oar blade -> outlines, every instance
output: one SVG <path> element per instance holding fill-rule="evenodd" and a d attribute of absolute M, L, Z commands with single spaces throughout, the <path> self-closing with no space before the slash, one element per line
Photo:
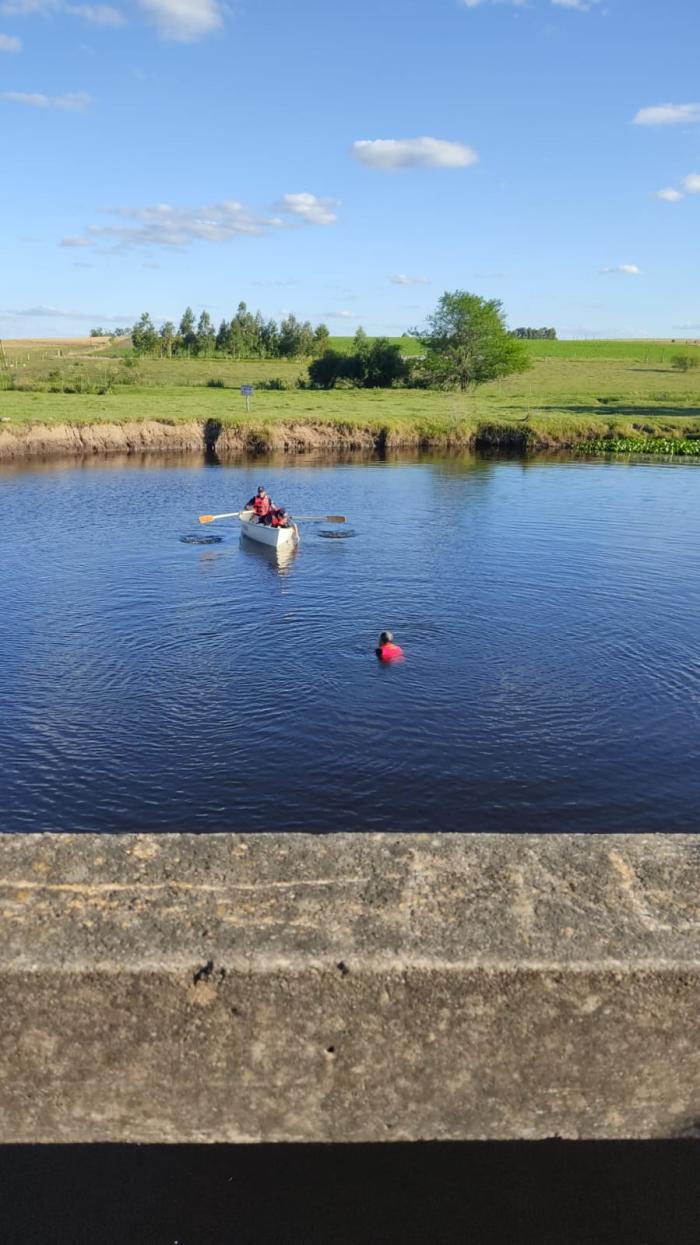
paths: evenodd
<path fill-rule="evenodd" d="M 340 515 L 300 515 L 292 514 L 290 517 L 295 521 L 308 521 L 319 522 L 344 523 L 347 521 L 346 516 Z"/>
<path fill-rule="evenodd" d="M 206 524 L 214 521 L 215 516 L 209 514 L 199 515 L 199 520 L 200 524 Z"/>

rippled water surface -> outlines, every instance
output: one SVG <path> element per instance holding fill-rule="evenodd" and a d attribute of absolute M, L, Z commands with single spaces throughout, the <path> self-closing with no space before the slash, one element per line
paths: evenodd
<path fill-rule="evenodd" d="M 683 831 L 700 829 L 700 468 L 697 464 L 494 462 L 460 459 L 398 463 L 204 465 L 195 463 L 40 466 L 0 471 L 3 588 L 0 618 L 0 776 L 4 830 L 308 830 Z M 200 529 L 197 513 L 236 509 L 261 481 L 296 513 L 344 512 L 353 535 L 329 540 L 329 527 L 305 525 L 301 547 L 284 566 L 240 536 L 237 520 Z M 404 664 L 382 669 L 372 654 L 378 633 L 390 627 L 407 653 Z M 223 539 L 203 546 L 189 541 L 204 534 Z"/>

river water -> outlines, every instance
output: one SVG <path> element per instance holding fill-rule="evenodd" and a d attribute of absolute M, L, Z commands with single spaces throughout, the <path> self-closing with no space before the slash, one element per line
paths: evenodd
<path fill-rule="evenodd" d="M 148 831 L 691 831 L 700 827 L 700 465 L 651 462 L 487 461 L 475 458 L 215 463 L 151 459 L 0 468 L 0 547 L 4 580 L 0 621 L 0 782 L 3 831 Z M 283 565 L 241 537 L 236 519 L 200 528 L 197 514 L 236 509 L 261 482 L 294 512 L 347 514 L 349 530 L 305 523 L 300 549 Z M 384 669 L 373 656 L 378 632 L 391 627 L 407 659 Z M 213 535 L 221 541 L 204 545 L 188 542 Z"/>

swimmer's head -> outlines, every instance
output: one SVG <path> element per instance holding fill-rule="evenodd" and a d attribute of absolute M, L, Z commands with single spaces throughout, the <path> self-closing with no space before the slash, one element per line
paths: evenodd
<path fill-rule="evenodd" d="M 393 633 L 390 631 L 384 631 L 380 634 L 379 641 L 379 646 L 381 647 L 387 644 L 393 643 Z"/>

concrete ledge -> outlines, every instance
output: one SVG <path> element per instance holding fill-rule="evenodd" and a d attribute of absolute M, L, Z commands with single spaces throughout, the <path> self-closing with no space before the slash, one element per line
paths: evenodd
<path fill-rule="evenodd" d="M 700 1134 L 700 836 L 300 835 L 0 836 L 0 1142 L 353 1141 L 419 1139 L 652 1138 Z"/>

